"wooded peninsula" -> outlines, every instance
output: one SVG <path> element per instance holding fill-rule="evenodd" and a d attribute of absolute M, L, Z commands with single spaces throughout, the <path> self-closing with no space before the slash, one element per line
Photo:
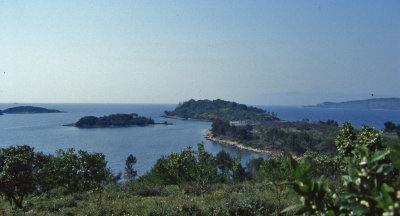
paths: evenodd
<path fill-rule="evenodd" d="M 311 151 L 329 155 L 335 155 L 337 152 L 334 140 L 339 131 L 338 123 L 333 120 L 313 122 L 314 123 L 304 122 L 267 122 L 262 124 L 250 125 L 237 125 L 231 124 L 227 121 L 217 119 L 213 121 L 211 130 L 208 130 L 206 134 L 206 138 L 215 142 L 233 146 L 242 149 L 265 154 L 272 156 L 280 156 L 285 152 L 289 152 L 295 156 L 300 156 L 307 151 Z"/>

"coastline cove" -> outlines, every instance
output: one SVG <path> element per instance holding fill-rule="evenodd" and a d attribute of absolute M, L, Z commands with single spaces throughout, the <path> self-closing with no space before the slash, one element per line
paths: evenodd
<path fill-rule="evenodd" d="M 0 137 L 2 141 L 0 148 L 15 145 L 28 145 L 34 147 L 36 151 L 53 154 L 57 150 L 71 148 L 80 149 L 92 152 L 101 152 L 105 154 L 108 165 L 115 174 L 123 170 L 125 160 L 130 153 L 138 158 L 134 168 L 138 170 L 138 175 L 142 175 L 148 171 L 162 155 L 167 155 L 173 152 L 180 152 L 188 146 L 196 147 L 198 143 L 204 142 L 205 150 L 215 155 L 219 151 L 224 150 L 233 155 L 241 155 L 242 164 L 253 158 L 268 157 L 263 154 L 240 150 L 230 146 L 218 144 L 206 139 L 205 131 L 211 128 L 211 122 L 190 121 L 160 117 L 164 110 L 173 110 L 177 105 L 165 104 L 20 104 L 21 106 L 28 105 L 43 107 L 65 111 L 64 113 L 46 113 L 38 115 L 0 115 Z M 350 120 L 355 127 L 359 128 L 364 124 L 370 125 L 378 129 L 383 129 L 384 122 L 400 118 L 400 111 L 370 110 L 361 110 L 304 108 L 285 106 L 256 106 L 276 113 L 281 120 L 300 121 L 307 117 L 311 121 L 334 119 L 340 124 Z M 138 113 L 142 116 L 151 117 L 156 122 L 163 122 L 167 120 L 173 124 L 166 127 L 132 127 L 110 128 L 92 128 L 86 131 L 75 127 L 65 127 L 61 125 L 71 122 L 75 122 L 83 116 L 102 116 L 116 113 Z M 5 109 L 14 106 L 14 104 L 0 104 L 0 109 Z"/>

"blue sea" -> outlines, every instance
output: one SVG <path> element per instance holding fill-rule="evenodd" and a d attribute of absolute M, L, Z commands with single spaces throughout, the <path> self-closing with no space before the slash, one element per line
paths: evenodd
<path fill-rule="evenodd" d="M 36 114 L 5 114 L 0 117 L 0 147 L 7 147 L 11 145 L 30 145 L 37 151 L 54 154 L 59 149 L 72 148 L 104 153 L 109 166 L 114 173 L 123 172 L 125 161 L 129 154 L 133 154 L 137 159 L 135 166 L 140 176 L 150 170 L 160 156 L 169 154 L 173 152 L 179 152 L 189 146 L 196 147 L 199 142 L 204 142 L 206 150 L 214 155 L 223 149 L 232 154 L 241 156 L 243 165 L 249 160 L 261 156 L 265 158 L 266 156 L 225 146 L 208 141 L 204 137 L 204 130 L 211 128 L 211 123 L 160 118 L 164 110 L 173 110 L 177 105 L 151 104 L 0 104 L 0 110 L 16 106 L 29 105 L 61 110 L 66 113 Z M 277 114 L 280 119 L 292 121 L 299 121 L 307 118 L 311 121 L 334 119 L 340 123 L 348 121 L 358 128 L 365 124 L 380 129 L 384 129 L 384 122 L 389 121 L 400 123 L 400 111 L 384 110 L 323 109 L 317 108 L 304 108 L 292 106 L 257 106 Z M 67 127 L 62 125 L 75 122 L 85 115 L 101 116 L 116 113 L 137 113 L 142 116 L 151 117 L 157 122 L 169 121 L 174 125 L 160 125 L 143 127 L 109 128 L 81 129 L 73 127 Z"/>

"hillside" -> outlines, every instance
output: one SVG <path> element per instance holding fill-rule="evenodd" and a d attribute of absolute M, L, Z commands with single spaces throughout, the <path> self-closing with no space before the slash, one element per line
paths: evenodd
<path fill-rule="evenodd" d="M 305 106 L 308 107 L 329 108 L 336 108 L 357 109 L 379 109 L 396 110 L 400 110 L 400 98 L 375 98 L 377 99 L 359 100 L 351 101 L 335 103 L 333 102 L 326 102 L 312 106 Z"/>
<path fill-rule="evenodd" d="M 194 100 L 192 99 L 190 100 L 178 105 L 176 109 L 172 111 L 165 111 L 165 115 L 163 117 L 177 118 L 193 120 L 205 120 L 210 121 L 216 119 L 221 119 L 229 121 L 270 121 L 279 120 L 275 113 L 270 113 L 265 110 L 250 106 L 247 106 L 243 104 L 239 104 L 235 102 L 226 101 L 218 99 L 213 101 L 209 100 Z"/>
<path fill-rule="evenodd" d="M 59 113 L 63 112 L 55 109 L 48 109 L 40 107 L 28 106 L 19 106 L 17 107 L 10 108 L 3 110 L 3 113 L 12 114 L 27 114 L 44 113 Z"/>

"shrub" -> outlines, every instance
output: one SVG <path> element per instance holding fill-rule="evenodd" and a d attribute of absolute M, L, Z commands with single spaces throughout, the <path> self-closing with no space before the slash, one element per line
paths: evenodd
<path fill-rule="evenodd" d="M 316 152 L 308 151 L 303 155 L 302 161 L 303 159 L 309 168 L 309 173 L 313 179 L 321 176 L 323 175 L 326 177 L 334 177 L 340 175 L 340 162 L 336 157 L 332 157 L 322 154 Z"/>
<path fill-rule="evenodd" d="M 400 147 L 396 145 L 388 149 L 383 146 L 382 141 L 382 133 L 369 127 L 364 127 L 356 133 L 350 123 L 345 123 L 341 128 L 338 136 L 336 142 L 340 156 L 343 160 L 343 181 L 344 189 L 339 193 L 329 188 L 327 182 L 321 177 L 316 180 L 311 179 L 307 174 L 308 170 L 305 163 L 299 164 L 294 162 L 295 172 L 292 173 L 296 180 L 291 183 L 293 188 L 302 198 L 302 204 L 288 208 L 284 212 L 288 211 L 292 209 L 297 209 L 297 214 L 316 215 L 396 215 L 400 214 L 400 184 L 399 171 L 400 165 L 399 161 L 400 151 Z"/>

